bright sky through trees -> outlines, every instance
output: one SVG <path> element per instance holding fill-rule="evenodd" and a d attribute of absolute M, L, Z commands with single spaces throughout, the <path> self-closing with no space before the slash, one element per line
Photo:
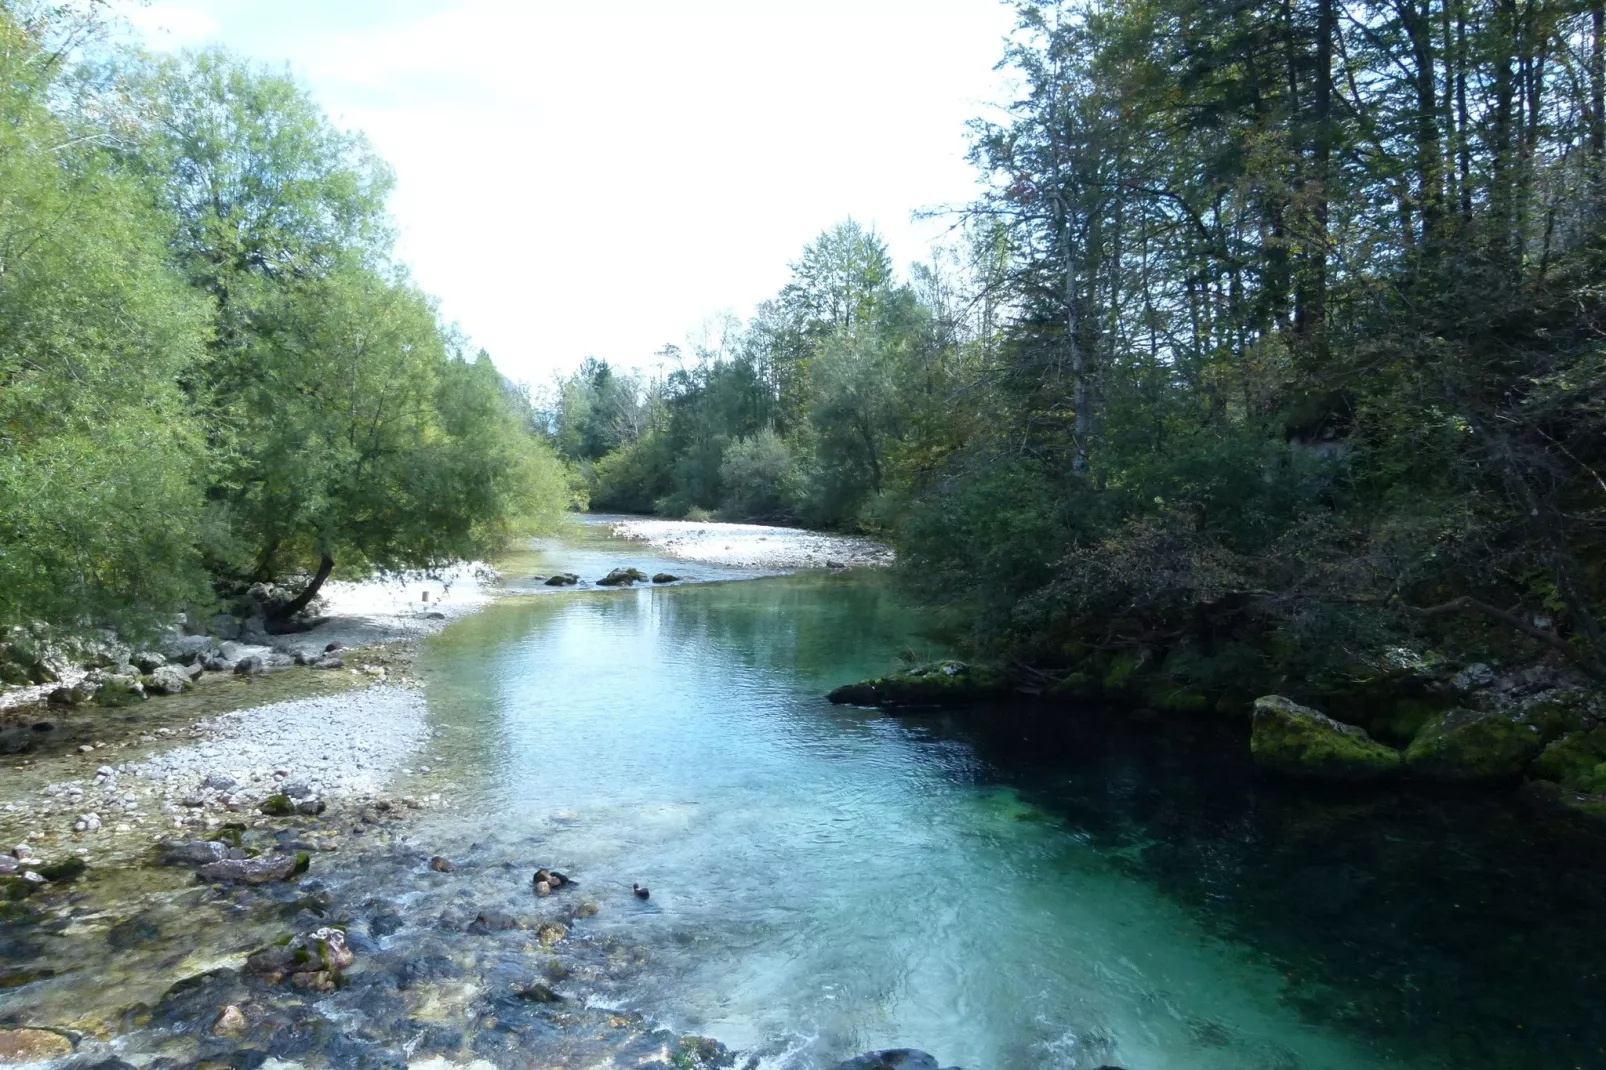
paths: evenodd
<path fill-rule="evenodd" d="M 849 215 L 880 230 L 899 264 L 921 258 L 946 224 L 911 220 L 910 211 L 971 200 L 975 172 L 964 160 L 964 123 L 998 95 L 994 70 L 1012 14 L 991 0 L 821 0 L 805 5 L 707 2 L 587 4 L 501 0 L 125 0 L 125 12 L 150 48 L 165 50 L 212 43 L 275 65 L 287 62 L 339 124 L 364 130 L 399 176 L 392 207 L 401 231 L 401 254 L 444 308 L 515 380 L 540 381 L 591 353 L 628 366 L 649 364 L 652 352 L 723 309 L 743 316 L 786 281 L 788 260 L 824 228 Z"/>

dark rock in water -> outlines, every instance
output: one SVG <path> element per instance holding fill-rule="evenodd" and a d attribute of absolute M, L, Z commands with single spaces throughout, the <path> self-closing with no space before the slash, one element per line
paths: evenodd
<path fill-rule="evenodd" d="M 828 694 L 829 701 L 838 704 L 883 708 L 888 710 L 941 708 L 965 706 L 1006 694 L 1010 688 L 1007 676 L 999 670 L 952 661 L 945 661 L 837 688 Z"/>
<path fill-rule="evenodd" d="M 532 884 L 538 896 L 543 896 L 573 883 L 567 876 L 558 871 L 542 868 L 536 870 L 532 878 Z M 544 892 L 540 887 L 544 884 L 548 886 Z"/>
<path fill-rule="evenodd" d="M 652 582 L 655 584 L 667 584 L 677 582 L 682 578 L 670 573 L 662 572 L 652 576 Z"/>
<path fill-rule="evenodd" d="M 36 871 L 47 881 L 54 883 L 69 883 L 76 880 L 87 871 L 89 865 L 81 858 L 73 856 L 58 862 L 36 866 Z"/>
<path fill-rule="evenodd" d="M 1300 779 L 1353 782 L 1379 779 L 1397 773 L 1402 766 L 1399 751 L 1373 740 L 1362 728 L 1342 723 L 1279 695 L 1258 697 L 1254 705 L 1251 751 L 1256 765 L 1265 772 Z"/>
<path fill-rule="evenodd" d="M 332 653 L 344 649 L 343 643 L 336 641 L 332 641 L 326 645 L 324 649 L 325 653 Z"/>
<path fill-rule="evenodd" d="M 116 950 L 124 950 L 153 943 L 163 937 L 158 923 L 145 915 L 136 915 L 115 924 L 108 930 L 105 938 L 108 946 Z"/>
<path fill-rule="evenodd" d="M 242 659 L 234 664 L 233 670 L 236 675 L 260 675 L 266 671 L 266 666 L 262 658 L 258 656 L 251 656 Z"/>
<path fill-rule="evenodd" d="M 444 873 L 448 873 L 455 872 L 457 868 L 454 863 L 442 856 L 434 856 L 429 861 L 429 869 L 435 872 Z"/>
<path fill-rule="evenodd" d="M 260 950 L 249 957 L 246 964 L 247 971 L 262 977 L 270 985 L 288 978 L 294 987 L 324 992 L 332 991 L 341 971 L 354 964 L 355 956 L 346 943 L 345 933 L 340 929 L 325 927 L 292 938 L 280 944 Z"/>
<path fill-rule="evenodd" d="M 310 860 L 306 853 L 266 855 L 254 858 L 238 859 L 226 859 L 201 866 L 197 874 L 202 880 L 254 884 L 286 880 L 306 870 Z"/>
<path fill-rule="evenodd" d="M 579 575 L 572 573 L 562 573 L 552 576 L 544 581 L 544 585 L 549 586 L 572 586 L 579 583 Z"/>
<path fill-rule="evenodd" d="M 473 922 L 468 926 L 467 931 L 472 934 L 481 935 L 496 931 L 504 931 L 518 928 L 518 920 L 507 914 L 493 910 L 480 912 Z"/>
<path fill-rule="evenodd" d="M 1523 714 L 1504 710 L 1475 710 L 1458 708 L 1447 711 L 1424 726 L 1405 751 L 1405 762 L 1413 774 L 1441 780 L 1478 781 L 1516 780 L 1529 764 L 1540 755 L 1547 741 L 1539 726 L 1529 722 Z"/>
<path fill-rule="evenodd" d="M 598 586 L 612 587 L 621 586 L 631 586 L 636 582 L 648 580 L 647 574 L 638 569 L 632 568 L 615 568 L 609 572 L 607 576 L 596 581 Z"/>
<path fill-rule="evenodd" d="M 838 1065 L 837 1070 L 941 1070 L 935 1058 L 927 1053 L 912 1049 L 890 1049 L 863 1054 Z"/>
<path fill-rule="evenodd" d="M 563 1002 L 563 998 L 547 985 L 540 983 L 534 983 L 517 989 L 515 994 L 521 999 L 526 1001 L 544 1003 L 552 1003 Z"/>
<path fill-rule="evenodd" d="M 632 884 L 633 893 L 638 899 L 645 900 L 650 899 L 650 889 L 644 886 L 637 884 Z"/>

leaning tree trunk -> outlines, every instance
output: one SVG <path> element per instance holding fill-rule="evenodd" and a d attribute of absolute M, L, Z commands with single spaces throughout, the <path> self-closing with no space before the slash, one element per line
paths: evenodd
<path fill-rule="evenodd" d="M 329 551 L 323 551 L 318 569 L 309 583 L 295 598 L 269 612 L 267 619 L 270 629 L 274 625 L 286 622 L 302 611 L 314 598 L 331 573 L 335 562 Z"/>

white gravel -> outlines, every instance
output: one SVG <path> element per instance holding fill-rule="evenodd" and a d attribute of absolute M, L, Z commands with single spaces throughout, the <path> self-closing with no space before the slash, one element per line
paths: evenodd
<path fill-rule="evenodd" d="M 762 569 L 799 569 L 840 567 L 888 566 L 894 562 L 893 549 L 872 539 L 763 525 L 632 518 L 612 523 L 610 530 L 615 536 L 643 542 L 671 556 L 692 561 Z"/>
<path fill-rule="evenodd" d="M 287 788 L 305 789 L 309 796 L 326 799 L 377 793 L 428 737 L 425 702 L 419 692 L 397 687 L 377 685 L 340 694 L 288 701 L 236 711 L 197 726 L 201 740 L 166 751 L 126 770 L 142 780 L 163 780 L 165 793 L 179 801 L 248 804 Z"/>

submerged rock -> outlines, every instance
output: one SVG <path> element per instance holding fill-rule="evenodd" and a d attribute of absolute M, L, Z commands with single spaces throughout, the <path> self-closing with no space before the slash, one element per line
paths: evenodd
<path fill-rule="evenodd" d="M 913 1049 L 890 1049 L 863 1054 L 839 1064 L 836 1070 L 941 1070 L 936 1059 L 927 1053 Z"/>
<path fill-rule="evenodd" d="M 1281 696 L 1271 695 L 1255 699 L 1251 750 L 1256 766 L 1267 773 L 1295 778 L 1334 781 L 1362 781 L 1378 779 L 1398 772 L 1402 766 L 1399 751 L 1373 740 L 1362 728 L 1345 724 Z"/>
<path fill-rule="evenodd" d="M 243 859 L 226 859 L 203 865 L 197 871 L 202 880 L 254 884 L 286 880 L 306 870 L 311 860 L 306 853 L 269 855 Z"/>
<path fill-rule="evenodd" d="M 561 573 L 552 576 L 544 581 L 544 585 L 549 586 L 572 586 L 578 584 L 580 580 L 579 575 L 572 573 Z"/>
<path fill-rule="evenodd" d="M 8 1065 L 41 1062 L 70 1055 L 73 1051 L 71 1039 L 50 1030 L 31 1028 L 0 1028 L 0 1065 Z"/>
<path fill-rule="evenodd" d="M 1405 760 L 1412 773 L 1435 779 L 1477 781 L 1513 780 L 1519 777 L 1527 766 L 1539 756 L 1546 743 L 1542 730 L 1524 718 L 1505 711 L 1457 708 L 1447 711 L 1425 725 L 1405 751 Z"/>
<path fill-rule="evenodd" d="M 1000 670 L 954 661 L 944 661 L 879 678 L 835 688 L 827 697 L 831 703 L 881 708 L 891 710 L 962 706 L 1004 695 L 1009 689 L 1009 680 Z"/>
<path fill-rule="evenodd" d="M 342 971 L 354 963 L 355 955 L 347 944 L 346 935 L 341 929 L 326 927 L 286 940 L 278 945 L 258 951 L 247 959 L 246 970 L 260 976 L 269 984 L 276 984 L 287 978 L 294 987 L 325 992 L 332 991 Z"/>
<path fill-rule="evenodd" d="M 227 845 L 218 841 L 192 840 L 194 841 L 166 841 L 159 845 L 158 849 L 163 862 L 172 865 L 204 865 L 225 860 L 228 855 L 229 849 Z"/>
<path fill-rule="evenodd" d="M 661 572 L 652 576 L 652 582 L 655 584 L 668 584 L 678 582 L 682 577 L 665 572 Z"/>

